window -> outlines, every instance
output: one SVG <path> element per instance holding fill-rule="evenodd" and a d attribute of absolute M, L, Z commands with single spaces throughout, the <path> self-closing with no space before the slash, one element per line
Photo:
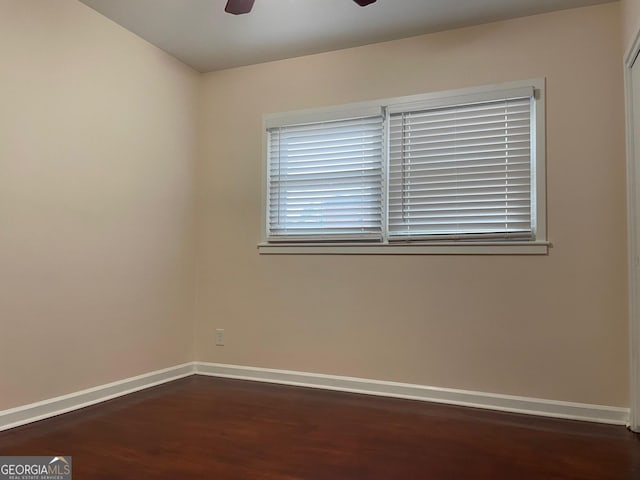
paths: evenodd
<path fill-rule="evenodd" d="M 337 240 L 380 240 L 382 236 L 382 180 L 383 116 L 376 116 L 338 120 L 272 128 L 269 132 L 270 157 L 269 174 L 269 241 Z"/>
<path fill-rule="evenodd" d="M 266 166 L 264 240 L 259 247 L 263 253 L 547 253 L 544 219 L 544 80 L 393 99 L 335 108 L 265 116 Z"/>

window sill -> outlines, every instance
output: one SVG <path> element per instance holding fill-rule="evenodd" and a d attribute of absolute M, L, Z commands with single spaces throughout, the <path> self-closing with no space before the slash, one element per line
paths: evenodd
<path fill-rule="evenodd" d="M 451 242 L 435 242 L 427 244 L 389 244 L 335 243 L 262 243 L 257 246 L 261 255 L 395 255 L 547 255 L 551 244 L 545 241 L 527 242 L 513 242 L 475 242 L 471 243 Z"/>

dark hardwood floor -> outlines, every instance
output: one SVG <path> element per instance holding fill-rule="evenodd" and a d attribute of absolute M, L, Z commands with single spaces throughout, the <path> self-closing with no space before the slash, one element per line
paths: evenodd
<path fill-rule="evenodd" d="M 552 479 L 640 479 L 640 440 L 623 427 L 548 419 L 410 401 L 197 376 L 191 377 L 30 425 L 0 433 L 0 455 L 73 455 L 74 479 L 194 479 L 337 480 L 360 479 L 383 480 Z"/>

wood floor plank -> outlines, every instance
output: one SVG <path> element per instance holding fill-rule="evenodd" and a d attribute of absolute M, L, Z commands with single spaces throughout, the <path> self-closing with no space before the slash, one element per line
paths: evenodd
<path fill-rule="evenodd" d="M 549 419 L 412 401 L 198 376 L 194 376 L 47 420 L 0 433 L 0 455 L 73 455 L 74 478 L 85 480 L 197 478 L 201 479 L 328 480 L 451 479 L 513 479 L 640 480 L 640 440 L 624 427 Z"/>

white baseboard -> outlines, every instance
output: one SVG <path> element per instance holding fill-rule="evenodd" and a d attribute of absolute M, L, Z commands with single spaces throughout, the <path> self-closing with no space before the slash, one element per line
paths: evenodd
<path fill-rule="evenodd" d="M 629 409 L 623 408 L 525 397 L 433 387 L 411 384 L 302 372 L 200 362 L 195 362 L 195 370 L 197 374 L 228 378 L 248 380 L 364 394 L 424 401 L 540 416 L 622 425 L 627 424 L 629 417 Z"/>
<path fill-rule="evenodd" d="M 151 387 L 192 375 L 195 369 L 194 363 L 185 364 L 156 371 L 69 394 L 30 404 L 6 410 L 0 412 L 0 431 L 5 430 L 72 411 Z"/>
<path fill-rule="evenodd" d="M 396 398 L 408 399 L 549 417 L 587 421 L 619 425 L 628 424 L 630 409 L 624 408 L 487 393 L 350 377 L 202 362 L 192 362 L 122 380 L 54 398 L 6 410 L 0 412 L 0 431 L 16 427 L 55 416 L 195 374 L 323 389 Z"/>

